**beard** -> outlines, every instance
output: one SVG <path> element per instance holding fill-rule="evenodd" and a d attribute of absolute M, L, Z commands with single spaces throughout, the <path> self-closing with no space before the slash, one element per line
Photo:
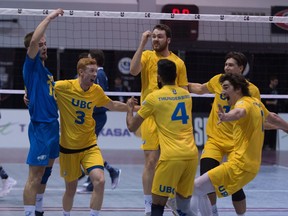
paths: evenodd
<path fill-rule="evenodd" d="M 161 44 L 157 42 L 158 43 L 153 43 L 153 48 L 156 52 L 160 52 L 164 51 L 167 47 L 168 46 L 168 42 L 167 41 L 163 44 Z"/>

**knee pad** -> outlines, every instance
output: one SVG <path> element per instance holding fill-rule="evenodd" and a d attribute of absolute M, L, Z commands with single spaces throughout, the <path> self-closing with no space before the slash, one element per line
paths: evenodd
<path fill-rule="evenodd" d="M 243 189 L 240 189 L 240 190 L 236 192 L 233 194 L 232 195 L 232 201 L 241 201 L 245 199 L 246 197 L 244 192 Z"/>
<path fill-rule="evenodd" d="M 48 180 L 48 179 L 50 176 L 52 172 L 52 167 L 46 167 L 45 170 L 44 175 L 42 177 L 41 184 L 46 184 Z"/>
<path fill-rule="evenodd" d="M 200 160 L 200 175 L 202 175 L 208 171 L 220 165 L 220 164 L 217 160 L 210 158 L 204 158 Z"/>

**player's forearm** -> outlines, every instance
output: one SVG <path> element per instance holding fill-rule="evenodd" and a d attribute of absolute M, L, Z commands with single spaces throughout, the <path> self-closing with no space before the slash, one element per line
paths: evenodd
<path fill-rule="evenodd" d="M 244 117 L 246 112 L 245 111 L 244 109 L 236 108 L 232 110 L 227 113 L 224 114 L 221 120 L 222 121 L 233 121 L 238 120 L 243 117 Z"/>
<path fill-rule="evenodd" d="M 127 127 L 130 132 L 134 132 L 138 129 L 134 127 L 133 124 L 133 111 L 130 111 L 130 109 L 127 113 L 126 117 L 126 121 Z"/>
<path fill-rule="evenodd" d="M 128 108 L 127 109 L 127 104 L 123 103 L 119 101 L 113 101 L 113 106 L 109 108 L 111 111 L 127 112 Z"/>
<path fill-rule="evenodd" d="M 188 90 L 190 93 L 201 94 L 209 93 L 209 91 L 206 86 L 206 84 L 194 83 L 188 83 Z"/>
<path fill-rule="evenodd" d="M 275 127 L 273 128 L 274 127 L 270 128 L 266 128 L 267 126 L 265 125 L 265 129 L 281 129 L 286 132 L 288 131 L 288 123 L 284 120 L 278 115 L 275 113 L 270 112 L 269 115 L 268 115 L 266 120 L 268 121 L 269 126 L 271 126 L 271 124 Z"/>
<path fill-rule="evenodd" d="M 143 50 L 145 45 L 142 44 L 144 43 L 140 43 L 140 44 L 131 61 L 130 66 L 130 74 L 134 76 L 138 75 L 140 72 L 142 68 L 141 67 L 141 59 Z"/>

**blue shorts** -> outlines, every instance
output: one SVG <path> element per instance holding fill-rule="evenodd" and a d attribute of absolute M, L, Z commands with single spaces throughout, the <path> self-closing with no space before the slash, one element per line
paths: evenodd
<path fill-rule="evenodd" d="M 58 120 L 56 120 L 50 123 L 44 123 L 30 122 L 28 132 L 29 139 L 30 143 L 30 147 L 26 162 L 27 164 L 37 166 L 47 166 L 49 162 L 49 159 L 55 159 L 59 157 L 59 124 Z"/>

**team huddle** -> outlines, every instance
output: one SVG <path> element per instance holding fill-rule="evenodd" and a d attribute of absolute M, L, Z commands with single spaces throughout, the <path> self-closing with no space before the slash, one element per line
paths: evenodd
<path fill-rule="evenodd" d="M 199 210 L 202 216 L 218 215 L 215 197 L 225 197 L 230 195 L 237 215 L 246 215 L 246 197 L 242 188 L 256 177 L 261 164 L 261 155 L 265 129 L 281 129 L 288 132 L 288 124 L 276 114 L 268 111 L 260 100 L 259 90 L 242 75 L 247 63 L 246 57 L 241 52 L 231 52 L 226 55 L 225 60 L 224 72 L 213 77 L 206 83 L 188 83 L 186 67 L 184 61 L 170 51 L 168 46 L 171 42 L 171 30 L 167 25 L 157 24 L 152 31 L 144 31 L 139 46 L 132 59 L 130 67 L 130 74 L 135 76 L 141 73 L 141 100 L 139 106 L 136 99 L 132 97 L 126 103 L 111 100 L 100 85 L 95 84 L 98 68 L 97 59 L 88 56 L 80 59 L 77 64 L 77 79 L 54 81 L 52 73 L 45 67 L 47 52 L 45 32 L 51 21 L 65 12 L 61 9 L 57 9 L 48 15 L 37 27 L 34 32 L 25 35 L 24 44 L 28 51 L 23 68 L 23 75 L 30 117 L 29 132 L 30 147 L 27 159 L 29 173 L 23 194 L 25 215 L 44 215 L 42 204 L 43 196 L 55 159 L 59 157 L 60 173 L 66 183 L 62 201 L 63 216 L 70 216 L 79 178 L 84 173 L 89 175 L 91 182 L 90 216 L 100 215 L 104 194 L 104 162 L 97 142 L 96 123 L 93 117 L 94 107 L 103 107 L 108 110 L 127 112 L 126 123 L 129 130 L 134 133 L 140 127 L 143 143 L 141 147 L 144 153 L 145 163 L 142 177 L 145 208 L 145 215 L 162 216 L 166 205 L 171 208 L 174 215 L 185 216 L 196 216 Z M 198 163 L 198 150 L 193 136 L 192 115 L 192 100 L 190 93 L 202 94 L 209 93 L 216 94 L 207 123 L 207 140 L 200 158 L 200 176 L 196 178 Z M 151 38 L 153 50 L 143 50 L 149 39 Z M 60 113 L 61 136 L 59 134 L 58 109 Z M 223 162 L 223 157 L 227 157 L 227 161 Z"/>

